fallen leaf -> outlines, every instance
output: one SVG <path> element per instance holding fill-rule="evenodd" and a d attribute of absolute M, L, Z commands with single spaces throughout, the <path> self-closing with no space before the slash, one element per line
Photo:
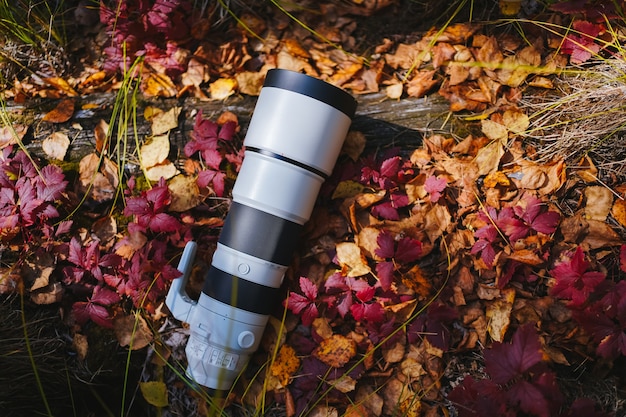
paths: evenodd
<path fill-rule="evenodd" d="M 430 92 L 440 83 L 435 77 L 436 70 L 424 70 L 422 71 L 418 71 L 415 75 L 407 84 L 407 94 L 411 97 L 421 98 Z"/>
<path fill-rule="evenodd" d="M 265 74 L 261 72 L 244 71 L 236 74 L 235 77 L 240 93 L 253 96 L 259 96 L 265 78 Z"/>
<path fill-rule="evenodd" d="M 327 339 L 324 339 L 316 349 L 311 353 L 318 359 L 328 365 L 336 368 L 340 368 L 347 364 L 357 353 L 357 346 L 355 341 L 342 335 L 336 334 Z"/>
<path fill-rule="evenodd" d="M 503 145 L 501 140 L 494 140 L 479 150 L 474 160 L 474 161 L 478 167 L 478 175 L 480 176 L 489 174 L 498 170 L 501 158 L 505 153 Z"/>
<path fill-rule="evenodd" d="M 43 121 L 53 123 L 64 123 L 70 120 L 74 113 L 75 108 L 75 104 L 73 99 L 63 99 L 58 103 L 56 107 L 45 115 L 42 119 Z"/>
<path fill-rule="evenodd" d="M 107 122 L 102 119 L 100 119 L 94 129 L 94 133 L 96 149 L 98 153 L 102 153 L 105 145 L 108 141 L 109 125 Z"/>
<path fill-rule="evenodd" d="M 49 305 L 59 303 L 62 301 L 65 291 L 63 286 L 59 281 L 30 293 L 30 300 L 34 303 L 40 305 Z M 1 289 L 0 293 L 2 293 Z"/>
<path fill-rule="evenodd" d="M 182 84 L 186 86 L 193 86 L 198 87 L 204 82 L 208 81 L 208 77 L 207 66 L 196 59 L 195 58 L 191 58 L 188 63 L 186 72 L 182 74 L 181 79 Z"/>
<path fill-rule="evenodd" d="M 508 130 L 506 126 L 493 120 L 489 119 L 481 120 L 481 129 L 484 134 L 488 138 L 493 141 L 500 141 L 508 139 Z"/>
<path fill-rule="evenodd" d="M 277 378 L 280 385 L 278 388 L 285 387 L 287 386 L 292 375 L 296 372 L 300 365 L 300 359 L 297 358 L 295 350 L 290 345 L 282 345 L 280 348 L 276 357 L 272 363 L 270 370 L 271 375 Z"/>
<path fill-rule="evenodd" d="M 28 127 L 24 125 L 17 125 L 5 126 L 0 127 L 0 149 L 3 149 L 8 146 L 16 144 L 20 142 L 27 132 Z"/>
<path fill-rule="evenodd" d="M 505 335 L 510 323 L 510 316 L 515 298 L 515 289 L 511 288 L 507 288 L 500 291 L 500 298 L 495 300 L 487 306 L 486 313 L 486 317 L 488 320 L 488 325 L 487 330 L 492 339 L 497 342 L 503 342 Z"/>
<path fill-rule="evenodd" d="M 353 392 L 356 388 L 357 381 L 353 378 L 346 374 L 335 380 L 327 380 L 326 382 L 334 388 L 343 393 Z M 344 416 L 345 417 L 345 413 Z"/>
<path fill-rule="evenodd" d="M 355 243 L 349 242 L 342 242 L 336 245 L 337 259 L 341 267 L 346 270 L 346 275 L 350 277 L 357 277 L 369 274 L 371 270 L 361 252 L 361 249 Z"/>
<path fill-rule="evenodd" d="M 146 170 L 146 178 L 151 181 L 159 181 L 161 177 L 167 180 L 171 178 L 180 173 L 176 167 L 176 166 L 167 159 L 161 164 L 150 167 Z"/>
<path fill-rule="evenodd" d="M 43 140 L 42 145 L 42 149 L 47 156 L 53 159 L 59 160 L 63 160 L 70 145 L 70 141 L 68 137 L 65 133 L 59 132 L 55 132 Z"/>
<path fill-rule="evenodd" d="M 168 391 L 167 387 L 165 383 L 160 381 L 149 381 L 145 382 L 139 382 L 141 392 L 144 398 L 147 402 L 153 406 L 160 408 L 168 406 Z"/>
<path fill-rule="evenodd" d="M 113 327 L 116 338 L 119 344 L 124 347 L 128 346 L 132 350 L 139 350 L 145 347 L 151 343 L 153 339 L 153 334 L 144 318 L 138 313 L 134 315 L 118 315 L 113 322 Z"/>
<path fill-rule="evenodd" d="M 393 99 L 400 99 L 404 90 L 404 85 L 400 82 L 393 82 L 385 88 L 385 93 L 388 98 Z"/>
<path fill-rule="evenodd" d="M 350 131 L 347 135 L 344 141 L 342 148 L 342 152 L 348 155 L 352 160 L 356 162 L 363 152 L 367 144 L 367 140 L 365 136 L 362 132 L 356 131 Z"/>
<path fill-rule="evenodd" d="M 87 357 L 89 345 L 87 336 L 80 333 L 74 333 L 72 340 L 72 346 L 77 355 L 79 360 L 84 361 Z"/>
<path fill-rule="evenodd" d="M 234 93 L 237 86 L 237 81 L 232 78 L 220 78 L 214 82 L 209 85 L 209 89 L 210 93 L 212 99 L 217 100 L 223 100 L 230 96 Z"/>
<path fill-rule="evenodd" d="M 383 398 L 379 394 L 373 387 L 368 384 L 362 385 L 358 388 L 355 399 L 357 404 L 362 404 L 366 409 L 370 411 L 373 416 L 377 417 L 382 414 L 383 406 Z"/>
<path fill-rule="evenodd" d="M 340 182 L 335 189 L 332 195 L 331 199 L 343 199 L 353 197 L 361 193 L 365 188 L 362 184 L 356 181 L 350 180 L 346 180 Z"/>
<path fill-rule="evenodd" d="M 148 143 L 146 143 L 141 146 L 139 155 L 142 168 L 147 169 L 153 167 L 164 162 L 168 157 L 170 150 L 170 145 L 169 136 L 166 134 L 162 134 L 153 137 Z"/>
<path fill-rule="evenodd" d="M 620 225 L 626 227 L 626 201 L 622 199 L 616 199 L 611 210 L 611 214 Z"/>
<path fill-rule="evenodd" d="M 155 136 L 161 135 L 167 133 L 178 126 L 178 122 L 179 116 L 182 110 L 182 107 L 176 107 L 176 106 L 167 111 L 156 114 L 151 120 L 151 125 L 152 135 Z"/>
<path fill-rule="evenodd" d="M 613 194 L 609 188 L 601 186 L 588 186 L 583 190 L 586 202 L 584 210 L 586 218 L 589 219 L 601 221 L 605 221 L 612 208 L 613 202 Z"/>
<path fill-rule="evenodd" d="M 169 210 L 175 212 L 182 212 L 196 207 L 200 202 L 200 192 L 197 184 L 196 177 L 181 175 L 179 174 L 172 178 L 168 183 L 168 187 L 172 198 Z"/>
<path fill-rule="evenodd" d="M 44 82 L 58 89 L 68 95 L 74 97 L 79 95 L 70 85 L 65 79 L 58 77 L 49 77 L 47 78 L 43 78 Z"/>
<path fill-rule="evenodd" d="M 141 90 L 148 97 L 175 97 L 178 92 L 176 87 L 170 77 L 163 73 L 159 73 L 151 72 L 147 77 L 143 79 Z"/>

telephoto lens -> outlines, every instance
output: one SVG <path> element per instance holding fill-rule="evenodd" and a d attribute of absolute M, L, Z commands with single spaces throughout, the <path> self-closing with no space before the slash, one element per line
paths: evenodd
<path fill-rule="evenodd" d="M 350 94 L 328 83 L 300 73 L 279 69 L 268 71 L 244 141 L 245 157 L 233 189 L 233 201 L 225 220 L 199 300 L 195 302 L 185 295 L 184 286 L 195 255 L 195 243 L 189 242 L 178 267 L 184 276 L 173 281 L 166 302 L 175 318 L 190 323 L 190 335 L 186 349 L 188 364 L 187 375 L 197 383 L 214 391 L 228 390 L 258 347 L 270 314 L 281 301 L 280 287 L 286 270 L 290 264 L 303 226 L 309 219 L 322 183 L 332 172 L 356 108 L 356 102 Z"/>

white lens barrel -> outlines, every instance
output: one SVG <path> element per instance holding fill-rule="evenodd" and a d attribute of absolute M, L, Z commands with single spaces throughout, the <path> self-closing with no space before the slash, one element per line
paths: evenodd
<path fill-rule="evenodd" d="M 270 70 L 267 75 L 245 139 L 245 157 L 233 190 L 233 202 L 225 221 L 201 295 L 190 322 L 191 334 L 186 351 L 189 363 L 188 374 L 199 384 L 218 390 L 227 390 L 244 367 L 250 354 L 256 350 L 269 316 L 280 302 L 280 288 L 284 274 L 292 259 L 302 227 L 309 219 L 322 183 L 331 174 L 356 108 L 356 101 L 345 91 L 312 77 L 286 70 Z"/>

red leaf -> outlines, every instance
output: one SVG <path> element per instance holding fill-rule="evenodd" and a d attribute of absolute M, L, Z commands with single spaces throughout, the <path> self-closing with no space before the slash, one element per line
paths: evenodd
<path fill-rule="evenodd" d="M 416 261 L 420 257 L 422 253 L 422 243 L 415 239 L 406 237 L 399 240 L 394 259 L 395 258 L 398 261 L 407 263 Z"/>
<path fill-rule="evenodd" d="M 393 278 L 394 266 L 393 262 L 379 262 L 376 266 L 377 277 L 379 278 L 380 285 L 383 290 L 389 290 L 393 282 Z"/>
<path fill-rule="evenodd" d="M 388 178 L 394 178 L 397 174 L 402 163 L 402 159 L 398 156 L 384 160 L 381 165 L 380 172 L 381 175 Z"/>
<path fill-rule="evenodd" d="M 507 393 L 507 396 L 513 404 L 519 404 L 519 406 L 524 412 L 535 416 L 544 417 L 550 417 L 549 405 L 539 388 L 529 382 L 524 380 L 520 380 L 513 385 Z"/>
<path fill-rule="evenodd" d="M 159 213 L 152 217 L 149 223 L 149 228 L 153 231 L 158 233 L 161 232 L 174 232 L 180 229 L 181 225 L 179 221 L 171 215 L 164 213 Z"/>
<path fill-rule="evenodd" d="M 522 375 L 532 367 L 540 362 L 542 358 L 541 344 L 537 333 L 532 324 L 527 324 L 517 329 L 510 344 L 495 342 L 492 348 L 484 351 L 486 369 L 493 381 L 499 384 L 506 384 L 511 380 Z"/>
<path fill-rule="evenodd" d="M 291 291 L 288 298 L 286 301 L 287 308 L 293 312 L 294 314 L 301 315 L 302 322 L 306 327 L 312 324 L 313 320 L 319 316 L 319 312 L 315 303 L 318 293 L 317 288 L 308 278 L 300 277 L 300 288 L 303 292 L 304 296 Z"/>
<path fill-rule="evenodd" d="M 623 244 L 620 248 L 619 263 L 620 261 L 620 268 L 622 272 L 626 272 L 626 244 Z"/>
<path fill-rule="evenodd" d="M 430 194 L 430 201 L 434 203 L 438 201 L 441 197 L 441 193 L 447 186 L 447 179 L 443 177 L 436 177 L 432 175 L 425 180 L 424 187 L 425 191 Z"/>
<path fill-rule="evenodd" d="M 604 281 L 605 277 L 604 273 L 597 271 L 587 271 L 591 263 L 584 260 L 585 255 L 580 245 L 570 260 L 562 262 L 549 271 L 551 276 L 556 279 L 556 283 L 551 290 L 551 294 L 560 298 L 566 299 L 570 299 L 572 307 L 580 307 L 586 302 L 589 296 L 598 285 Z"/>
<path fill-rule="evenodd" d="M 385 259 L 392 258 L 395 254 L 395 241 L 392 234 L 386 230 L 384 230 L 378 235 L 377 240 L 378 247 L 375 251 L 375 254 L 380 257 Z"/>
<path fill-rule="evenodd" d="M 104 287 L 98 287 L 94 288 L 93 294 L 91 298 L 91 303 L 97 303 L 104 306 L 111 305 L 120 301 L 119 295 L 115 292 L 111 290 Z"/>
<path fill-rule="evenodd" d="M 113 328 L 112 319 L 108 311 L 105 307 L 94 303 L 90 301 L 85 302 L 75 302 L 72 306 L 72 310 L 75 316 L 77 323 L 81 325 L 85 324 L 87 321 L 91 320 L 95 323 L 103 327 L 109 328 Z"/>

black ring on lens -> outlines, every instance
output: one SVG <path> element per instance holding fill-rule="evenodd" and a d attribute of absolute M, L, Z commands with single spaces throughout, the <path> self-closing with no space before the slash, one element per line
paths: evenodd
<path fill-rule="evenodd" d="M 344 113 L 351 119 L 354 115 L 356 110 L 357 104 L 356 100 L 347 92 L 340 88 L 326 82 L 301 73 L 282 69 L 273 69 L 268 72 L 263 86 L 279 88 L 291 91 L 305 95 L 327 104 Z"/>

